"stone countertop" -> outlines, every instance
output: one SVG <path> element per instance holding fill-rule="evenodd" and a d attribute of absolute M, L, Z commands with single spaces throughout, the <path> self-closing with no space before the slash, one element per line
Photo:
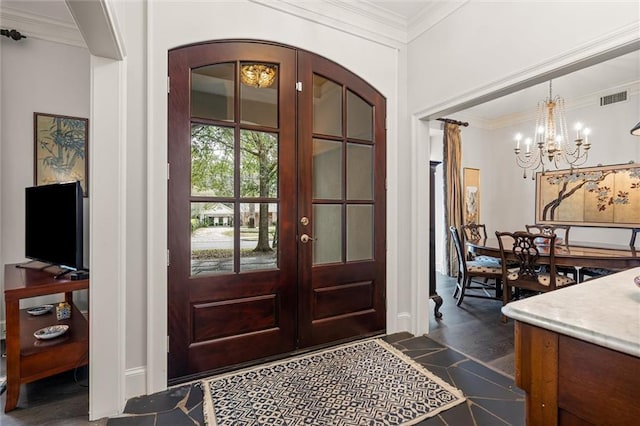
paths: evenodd
<path fill-rule="evenodd" d="M 628 270 L 561 289 L 509 303 L 502 308 L 502 312 L 512 319 L 572 337 L 604 347 L 635 356 L 640 358 L 640 287 L 634 283 L 634 277 L 640 275 L 640 267 Z"/>

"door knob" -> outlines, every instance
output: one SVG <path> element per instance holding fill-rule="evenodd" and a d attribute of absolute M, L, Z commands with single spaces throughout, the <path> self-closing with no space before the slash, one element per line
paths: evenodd
<path fill-rule="evenodd" d="M 300 241 L 305 244 L 309 242 L 309 241 L 313 241 L 314 239 L 310 237 L 310 236 L 306 234 L 302 234 L 300 237 Z"/>

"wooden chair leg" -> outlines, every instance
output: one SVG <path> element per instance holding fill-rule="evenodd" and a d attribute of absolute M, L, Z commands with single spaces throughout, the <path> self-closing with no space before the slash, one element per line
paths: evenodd
<path fill-rule="evenodd" d="M 456 283 L 453 294 L 453 298 L 456 299 L 457 299 L 458 292 L 460 291 L 461 285 L 461 280 L 462 272 L 458 272 L 456 279 Z"/>
<path fill-rule="evenodd" d="M 460 306 L 463 300 L 466 288 L 471 285 L 471 277 L 467 277 L 466 274 L 463 278 L 459 296 L 456 303 L 457 306 Z"/>
<path fill-rule="evenodd" d="M 511 288 L 506 281 L 505 283 L 504 281 L 502 289 L 502 294 L 503 306 L 504 306 L 510 302 L 511 298 Z M 502 314 L 501 319 L 502 323 L 507 323 L 508 319 L 507 319 L 506 315 Z"/>

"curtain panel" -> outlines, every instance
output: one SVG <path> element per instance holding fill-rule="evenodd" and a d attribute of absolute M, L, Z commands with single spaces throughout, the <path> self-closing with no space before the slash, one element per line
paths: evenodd
<path fill-rule="evenodd" d="M 463 191 L 461 175 L 461 141 L 459 124 L 445 123 L 444 128 L 443 152 L 444 174 L 444 192 L 446 237 L 447 273 L 450 276 L 457 276 L 458 272 L 458 262 L 454 243 L 448 230 L 450 226 L 454 226 L 459 230 L 463 223 Z"/>

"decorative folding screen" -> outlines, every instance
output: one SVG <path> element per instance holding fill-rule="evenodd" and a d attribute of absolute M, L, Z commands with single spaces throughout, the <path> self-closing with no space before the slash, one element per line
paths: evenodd
<path fill-rule="evenodd" d="M 538 172 L 536 178 L 536 222 L 547 224 L 562 224 L 605 227 L 640 227 L 640 164 L 630 163 L 631 164 L 603 166 L 578 169 L 553 171 L 543 173 Z"/>

